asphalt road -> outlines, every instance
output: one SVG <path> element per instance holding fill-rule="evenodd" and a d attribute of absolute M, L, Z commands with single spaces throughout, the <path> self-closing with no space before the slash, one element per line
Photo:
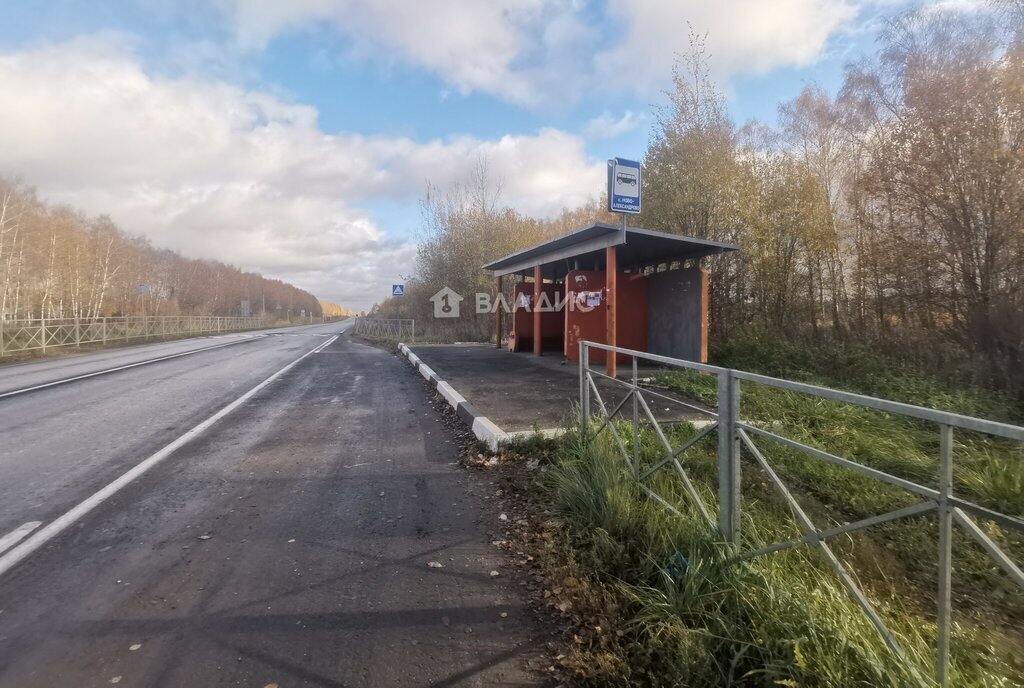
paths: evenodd
<path fill-rule="evenodd" d="M 109 371 L 143 365 L 155 360 L 186 356 L 206 350 L 228 346 L 264 336 L 283 334 L 289 330 L 276 329 L 253 332 L 215 335 L 115 348 L 86 354 L 68 354 L 50 358 L 0 366 L 0 395 L 10 395 L 63 381 L 75 380 Z M 297 332 L 304 331 L 308 328 L 298 328 Z"/>
<path fill-rule="evenodd" d="M 468 496 L 456 459 L 456 444 L 428 400 L 421 379 L 395 356 L 337 335 L 344 326 L 335 324 L 217 339 L 207 338 L 0 368 L 0 391 L 10 391 L 214 344 L 227 346 L 0 398 L 0 668 L 0 686 L 374 686 L 535 685 L 522 660 L 535 651 L 536 635 L 502 556 L 485 535 L 490 515 Z M 32 530 L 13 546 L 7 533 Z"/>

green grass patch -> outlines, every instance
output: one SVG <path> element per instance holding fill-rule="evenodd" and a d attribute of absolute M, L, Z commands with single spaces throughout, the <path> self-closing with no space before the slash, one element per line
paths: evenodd
<path fill-rule="evenodd" d="M 1000 391 L 944 379 L 903 361 L 884 355 L 865 345 L 836 343 L 800 343 L 760 335 L 735 336 L 712 343 L 711 360 L 716 365 L 835 388 L 926 407 L 1012 423 L 1024 422 L 1024 401 Z"/>
<path fill-rule="evenodd" d="M 802 547 L 757 558 L 744 565 L 729 559 L 730 551 L 707 525 L 673 471 L 659 471 L 644 483 L 680 512 L 675 514 L 647 496 L 633 479 L 607 431 L 586 445 L 575 432 L 564 436 L 549 453 L 552 463 L 543 480 L 545 504 L 573 530 L 573 562 L 615 592 L 626 616 L 621 662 L 593 661 L 593 671 L 580 680 L 587 685 L 710 686 L 914 686 L 912 675 L 894 656 L 815 548 Z M 954 633 L 954 685 L 1009 686 L 1024 680 L 1024 666 L 1015 665 L 1014 646 L 1002 635 L 959 617 Z M 916 608 L 915 600 L 861 580 L 918 674 L 930 677 L 934 664 L 935 619 Z M 746 549 L 792 537 L 798 533 L 787 508 L 756 477 L 745 476 L 742 530 Z M 715 514 L 716 451 L 714 435 L 698 443 L 682 460 L 703 502 Z M 661 458 L 660 444 L 651 430 L 639 434 L 641 471 Z M 837 551 L 848 563 L 855 563 L 860 543 L 852 538 L 837 544 Z M 668 430 L 675 446 L 697 430 L 682 423 Z M 626 423 L 616 426 L 629 450 L 635 438 Z M 914 538 L 934 529 L 924 518 L 911 529 Z M 813 514 L 824 508 L 811 497 Z M 932 542 L 928 555 L 933 561 L 936 551 Z"/>
<path fill-rule="evenodd" d="M 671 464 L 643 482 L 680 513 L 674 514 L 641 491 L 607 431 L 587 446 L 572 432 L 559 441 L 546 482 L 546 499 L 576 531 L 574 560 L 618 592 L 630 618 L 625 661 L 593 664 L 607 669 L 588 679 L 594 685 L 913 686 L 913 678 L 887 647 L 816 547 L 802 546 L 737 565 L 707 525 Z M 811 347 L 747 336 L 715 345 L 713 364 L 1009 423 L 1024 420 L 1020 402 L 999 392 L 951 383 L 861 347 Z M 741 383 L 741 417 L 748 423 L 830 453 L 930 487 L 937 487 L 939 436 L 934 424 L 745 381 Z M 934 675 L 938 531 L 934 512 L 829 540 L 834 552 L 872 601 L 921 676 Z M 953 686 L 1024 686 L 1024 594 L 960 528 L 954 528 L 954 622 Z M 823 529 L 915 504 L 920 498 L 900 488 L 754 435 L 753 441 L 817 527 Z M 958 496 L 1013 516 L 1024 516 L 1024 445 L 976 433 L 954 432 L 954 491 Z M 746 551 L 802 535 L 789 505 L 744 447 L 742 482 L 742 549 Z M 711 433 L 680 459 L 709 514 L 717 514 L 717 433 Z M 665 371 L 656 382 L 714 407 L 717 403 L 717 378 L 685 371 Z M 615 425 L 630 455 L 637 442 L 641 473 L 664 459 L 664 448 L 652 429 L 642 428 L 636 438 L 629 422 Z M 981 520 L 978 525 L 1018 563 L 1024 561 L 1024 537 Z M 682 422 L 664 429 L 676 448 L 698 431 Z"/>
<path fill-rule="evenodd" d="M 939 443 L 937 425 L 745 381 L 741 385 L 741 418 L 787 438 L 933 488 L 937 487 Z M 1019 418 L 1019 408 L 1008 398 L 995 392 L 969 387 L 956 387 L 863 349 L 812 349 L 783 342 L 743 338 L 721 344 L 716 350 L 719 365 L 966 414 L 1011 421 Z M 755 436 L 754 442 L 822 528 L 908 506 L 920 500 L 910 492 Z M 954 432 L 954 494 L 1011 516 L 1024 517 L 1024 444 L 960 430 Z M 853 538 L 863 551 L 854 558 L 873 569 L 871 576 L 882 587 L 907 593 L 923 607 L 934 597 L 934 565 L 937 542 L 933 517 L 884 525 Z M 1024 628 L 1024 595 L 974 542 L 957 528 L 954 532 L 961 602 L 979 611 L 976 623 L 1006 623 Z M 714 378 L 681 371 L 664 373 L 661 383 L 713 406 L 717 403 L 717 386 Z M 1024 537 L 1021 532 L 1004 530 L 982 521 L 989 536 L 1018 563 L 1024 561 Z M 770 489 L 764 484 L 754 486 L 764 492 Z"/>

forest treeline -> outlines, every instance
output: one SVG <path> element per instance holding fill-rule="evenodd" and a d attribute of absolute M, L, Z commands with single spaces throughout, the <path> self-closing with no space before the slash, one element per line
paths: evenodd
<path fill-rule="evenodd" d="M 565 209 L 553 219 L 535 219 L 501 203 L 501 184 L 490 173 L 485 159 L 475 161 L 467 182 L 445 189 L 438 189 L 430 185 L 421 203 L 422 222 L 418 245 L 415 275 L 406 280 L 405 296 L 385 300 L 373 306 L 370 312 L 371 317 L 398 318 L 416 318 L 419 332 L 442 341 L 484 341 L 493 335 L 493 316 L 474 316 L 473 293 L 494 293 L 494 279 L 480 267 L 490 261 L 539 242 L 571 231 L 595 221 L 616 222 L 617 218 L 604 210 L 602 204 L 596 200 L 577 208 Z M 469 300 L 461 307 L 462 317 L 456 319 L 434 320 L 430 297 L 444 287 L 449 287 Z M 506 297 L 510 299 L 511 277 L 505 280 Z"/>
<path fill-rule="evenodd" d="M 106 216 L 91 218 L 70 208 L 47 204 L 30 188 L 0 178 L 0 317 L 7 319 L 34 318 L 90 318 L 127 315 L 208 315 L 237 316 L 245 314 L 242 302 L 247 301 L 249 314 L 284 320 L 296 318 L 303 313 L 321 315 L 320 303 L 313 295 L 290 284 L 212 260 L 187 258 L 174 251 L 156 248 L 145 239 L 125 233 Z"/>
<path fill-rule="evenodd" d="M 356 312 L 348 308 L 332 302 L 319 301 L 322 314 L 328 318 L 338 318 L 351 317 L 357 314 Z"/>
<path fill-rule="evenodd" d="M 811 84 L 793 100 L 779 105 L 777 123 L 750 122 L 740 126 L 730 119 L 722 94 L 711 79 L 702 37 L 692 35 L 690 49 L 677 64 L 667 105 L 658 110 L 644 164 L 644 207 L 635 223 L 646 228 L 739 244 L 743 252 L 707 260 L 712 286 L 711 327 L 716 338 L 755 331 L 790 339 L 867 345 L 962 378 L 1024 392 L 1024 3 L 1002 2 L 994 13 L 944 14 L 934 9 L 894 17 L 880 36 L 877 55 L 846 68 L 842 87 L 835 95 Z M 424 227 L 415 282 L 403 303 L 386 302 L 377 309 L 390 314 L 400 308 L 430 324 L 428 296 L 445 284 L 464 294 L 491 287 L 481 264 L 596 219 L 606 219 L 601 203 L 567 211 L 553 221 L 541 223 L 500 205 L 497 191 L 479 168 L 474 182 L 447 195 L 430 192 L 424 203 Z M 492 327 L 487 318 L 466 320 L 441 332 L 450 338 L 487 337 Z"/>

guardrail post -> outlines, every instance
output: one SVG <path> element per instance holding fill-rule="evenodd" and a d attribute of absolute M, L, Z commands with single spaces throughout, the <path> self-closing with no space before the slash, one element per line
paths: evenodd
<path fill-rule="evenodd" d="M 81 342 L 81 335 L 80 320 L 77 315 L 74 320 L 75 342 L 76 349 L 80 348 Z"/>
<path fill-rule="evenodd" d="M 4 330 L 4 319 L 3 314 L 0 314 L 0 358 L 4 355 L 5 351 Z"/>
<path fill-rule="evenodd" d="M 635 479 L 639 479 L 639 435 L 640 431 L 639 422 L 639 407 L 638 397 L 639 393 L 638 380 L 638 366 L 636 356 L 632 356 L 632 377 L 633 381 L 632 386 L 633 426 L 633 474 Z"/>
<path fill-rule="evenodd" d="M 734 377 L 731 370 L 726 370 L 719 373 L 718 380 L 719 488 L 719 528 L 724 539 L 731 543 L 738 543 L 740 523 L 740 444 L 736 426 L 739 416 L 739 380 Z"/>
<path fill-rule="evenodd" d="M 102 316 L 101 321 L 101 325 L 102 342 L 105 346 L 107 342 L 107 318 Z"/>
<path fill-rule="evenodd" d="M 586 441 L 589 434 L 590 410 L 590 391 L 587 377 L 589 366 L 589 351 L 584 340 L 579 342 L 580 390 L 581 416 L 581 427 L 583 440 Z"/>
<path fill-rule="evenodd" d="M 43 353 L 45 354 L 47 346 L 47 340 L 46 319 L 43 315 L 40 320 L 41 334 L 41 348 Z"/>
<path fill-rule="evenodd" d="M 949 655 L 951 612 L 952 531 L 952 508 L 949 502 L 952 491 L 952 470 L 953 430 L 951 426 L 943 424 L 939 426 L 940 434 L 938 519 L 939 523 L 939 551 L 938 574 L 936 681 L 943 688 L 949 685 Z"/>

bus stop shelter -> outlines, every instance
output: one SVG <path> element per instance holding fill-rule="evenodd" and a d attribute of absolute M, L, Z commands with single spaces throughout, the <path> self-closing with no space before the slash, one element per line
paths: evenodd
<path fill-rule="evenodd" d="M 568 360 L 578 359 L 578 341 L 585 340 L 698 361 L 707 361 L 708 272 L 699 266 L 702 257 L 739 250 L 736 245 L 637 228 L 596 223 L 522 250 L 483 266 L 495 275 L 498 294 L 502 294 L 504 276 L 515 275 L 522 279 L 513 287 L 512 328 L 509 333 L 509 346 L 513 351 L 531 349 L 538 357 L 545 350 L 561 350 Z M 495 320 L 496 343 L 500 348 L 503 337 L 503 318 L 500 298 Z M 606 357 L 608 375 L 616 375 L 616 356 Z"/>

